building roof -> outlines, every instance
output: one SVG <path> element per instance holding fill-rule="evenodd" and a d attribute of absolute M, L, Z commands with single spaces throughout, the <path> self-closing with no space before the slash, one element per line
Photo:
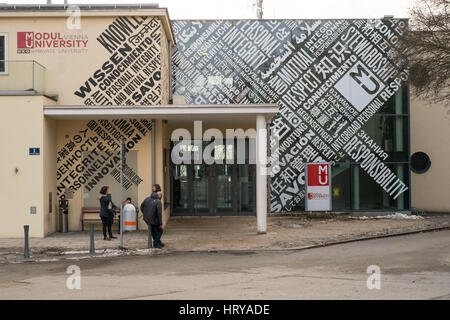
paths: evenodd
<path fill-rule="evenodd" d="M 60 10 L 66 10 L 70 7 L 76 6 L 82 10 L 110 10 L 139 9 L 150 9 L 159 8 L 159 5 L 155 3 L 156 4 L 50 4 L 52 5 L 44 4 L 0 4 L 0 11 L 25 11 L 47 10 L 51 11 Z"/>
<path fill-rule="evenodd" d="M 44 115 L 53 118 L 60 120 L 76 120 L 99 119 L 132 119 L 136 118 L 161 119 L 168 120 L 174 123 L 179 123 L 190 122 L 198 120 L 221 123 L 254 123 L 256 116 L 261 115 L 265 116 L 266 120 L 271 118 L 280 112 L 277 104 L 240 104 L 214 105 L 206 104 L 202 105 L 192 104 L 185 104 L 183 105 L 146 105 L 124 106 L 96 106 L 74 105 L 44 105 Z"/>
<path fill-rule="evenodd" d="M 0 4 L 0 18 L 4 18 L 31 17 L 35 18 L 40 17 L 67 17 L 67 10 L 71 9 L 75 6 L 79 8 L 84 17 L 128 16 L 140 15 L 143 16 L 157 16 L 161 18 L 166 35 L 172 46 L 175 45 L 175 38 L 173 34 L 171 23 L 167 8 L 160 8 L 158 4 L 54 4 L 50 5 L 42 4 L 41 5 L 37 4 L 28 5 L 24 4 Z"/>

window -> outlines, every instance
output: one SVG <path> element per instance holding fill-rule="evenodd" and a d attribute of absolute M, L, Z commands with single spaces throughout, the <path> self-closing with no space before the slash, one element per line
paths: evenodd
<path fill-rule="evenodd" d="M 5 74 L 8 72 L 7 67 L 6 61 L 7 59 L 7 55 L 8 51 L 7 50 L 8 38 L 6 33 L 0 33 L 0 74 Z"/>
<path fill-rule="evenodd" d="M 381 209 L 396 210 L 403 210 L 409 208 L 409 192 L 405 192 L 401 194 L 395 199 L 380 187 L 360 166 L 360 164 L 352 164 L 352 186 L 353 190 L 352 207 L 353 210 L 377 210 Z M 409 174 L 408 176 L 409 167 L 407 163 L 385 163 L 390 170 L 396 174 L 396 176 L 408 186 L 409 186 Z"/>
<path fill-rule="evenodd" d="M 368 136 L 379 146 L 385 151 L 388 157 L 384 162 L 408 162 L 408 122 L 409 120 L 407 116 L 399 115 L 382 115 L 376 114 L 368 120 L 364 126 L 364 129 Z"/>
<path fill-rule="evenodd" d="M 346 210 L 351 208 L 351 169 L 350 160 L 345 162 L 336 163 L 332 170 L 332 208 L 334 211 L 339 210 Z"/>
<path fill-rule="evenodd" d="M 426 153 L 422 152 L 415 152 L 411 157 L 411 170 L 416 173 L 424 173 L 429 169 L 431 165 L 431 161 L 429 157 Z"/>
<path fill-rule="evenodd" d="M 360 166 L 361 162 L 353 162 L 347 155 L 332 167 L 332 211 L 351 210 L 357 211 L 372 210 L 402 210 L 410 208 L 409 202 L 410 198 L 409 190 L 401 194 L 395 199 L 380 187 Z M 410 185 L 409 168 L 409 151 L 408 132 L 409 128 L 408 99 L 408 88 L 404 87 L 399 91 L 380 108 L 379 112 L 372 116 L 362 128 L 370 138 L 385 152 L 387 157 L 383 162 L 396 176 L 408 186 Z M 411 156 L 411 169 L 415 172 L 425 172 L 431 164 L 429 157 L 420 152 Z M 303 199 L 294 206 L 292 211 L 303 211 L 305 205 Z M 271 180 L 272 186 L 275 180 Z"/>

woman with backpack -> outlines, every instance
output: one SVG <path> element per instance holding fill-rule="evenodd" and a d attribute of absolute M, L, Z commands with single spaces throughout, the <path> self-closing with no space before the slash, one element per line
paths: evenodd
<path fill-rule="evenodd" d="M 100 191 L 100 217 L 102 221 L 103 229 L 104 240 L 109 240 L 117 238 L 112 235 L 111 227 L 113 222 L 116 207 L 112 201 L 109 186 L 103 186 Z M 107 228 L 108 230 L 109 237 L 107 237 L 106 230 Z"/>

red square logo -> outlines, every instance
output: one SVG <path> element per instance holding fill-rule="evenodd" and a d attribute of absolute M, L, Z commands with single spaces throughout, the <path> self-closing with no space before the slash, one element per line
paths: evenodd
<path fill-rule="evenodd" d="M 27 49 L 34 48 L 34 33 L 32 32 L 17 32 L 17 48 L 20 49 Z"/>
<path fill-rule="evenodd" d="M 330 171 L 329 173 L 330 168 L 328 164 L 308 164 L 307 170 L 308 180 L 308 186 L 328 186 L 329 184 L 329 177 Z"/>

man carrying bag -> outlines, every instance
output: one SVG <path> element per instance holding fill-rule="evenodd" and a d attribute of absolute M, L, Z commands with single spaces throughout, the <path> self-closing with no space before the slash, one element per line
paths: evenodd
<path fill-rule="evenodd" d="M 143 219 L 147 224 L 150 229 L 153 240 L 153 248 L 161 248 L 165 245 L 160 241 L 163 231 L 162 214 L 161 191 L 156 191 L 158 192 L 154 192 L 141 203 L 140 209 L 143 215 Z"/>

